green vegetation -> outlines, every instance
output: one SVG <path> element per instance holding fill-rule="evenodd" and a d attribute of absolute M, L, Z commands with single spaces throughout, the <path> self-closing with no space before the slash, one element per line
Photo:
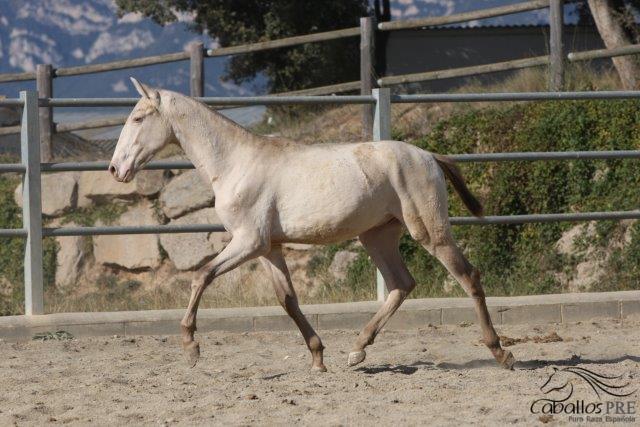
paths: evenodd
<path fill-rule="evenodd" d="M 108 204 L 94 205 L 84 208 L 78 208 L 72 212 L 70 212 L 63 217 L 62 223 L 67 224 L 72 222 L 82 226 L 93 226 L 98 222 L 107 225 L 113 224 L 127 209 L 126 204 L 122 203 L 106 203 Z"/>
<path fill-rule="evenodd" d="M 24 297 L 24 286 L 10 286 L 16 283 L 20 284 L 24 283 L 24 270 L 23 265 L 25 241 L 23 238 L 2 238 L 0 245 L 0 315 L 8 315 L 21 313 L 25 310 L 23 305 Z M 13 198 L 14 191 L 19 182 L 17 177 L 9 175 L 0 175 L 0 228 L 22 228 L 22 211 L 16 204 Z M 56 255 L 56 245 L 55 240 L 46 238 L 43 244 L 44 285 L 46 290 L 53 287 L 55 281 Z"/>
<path fill-rule="evenodd" d="M 441 153 L 533 151 L 608 150 L 638 149 L 640 139 L 640 101 L 577 101 L 521 104 L 466 111 L 463 105 L 456 114 L 439 122 L 428 135 L 413 142 L 422 148 Z M 471 188 L 484 202 L 487 215 L 625 210 L 637 209 L 640 201 L 640 169 L 636 160 L 582 161 L 481 163 L 461 165 Z M 581 261 L 580 256 L 563 256 L 556 251 L 555 245 L 563 233 L 576 224 L 553 223 L 523 225 L 454 227 L 454 233 L 470 260 L 481 272 L 488 295 L 516 295 L 564 292 L 557 275 Z M 401 240 L 401 252 L 418 283 L 412 297 L 464 295 L 457 284 L 448 293 L 443 285 L 449 279 L 446 270 L 407 235 Z M 614 248 L 606 261 L 605 278 L 595 290 L 637 289 L 640 283 L 640 225 L 634 223 L 631 233 L 631 242 L 622 248 Z M 355 290 L 365 287 L 371 292 L 374 269 L 366 256 L 361 256 L 352 266 L 343 288 Z M 596 227 L 597 235 L 582 244 L 604 249 L 619 231 L 618 222 L 599 222 Z M 468 215 L 459 199 L 450 187 L 451 215 Z"/>

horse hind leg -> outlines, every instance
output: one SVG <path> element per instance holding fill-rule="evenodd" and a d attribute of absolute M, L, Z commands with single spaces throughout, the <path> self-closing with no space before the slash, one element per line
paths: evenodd
<path fill-rule="evenodd" d="M 443 264 L 465 291 L 469 297 L 473 298 L 475 305 L 475 311 L 483 333 L 483 341 L 492 353 L 497 362 L 506 369 L 513 369 L 515 359 L 510 351 L 506 351 L 502 349 L 499 338 L 494 329 L 486 304 L 484 291 L 481 284 L 479 272 L 470 264 L 454 241 L 450 231 L 448 223 L 440 229 L 431 231 L 429 238 L 423 238 L 418 241 Z"/>
<path fill-rule="evenodd" d="M 361 331 L 348 357 L 348 366 L 353 366 L 362 362 L 366 357 L 365 347 L 373 343 L 377 335 L 415 286 L 415 281 L 404 264 L 399 251 L 399 241 L 402 231 L 402 225 L 399 221 L 395 220 L 382 226 L 370 230 L 359 236 L 361 242 L 383 276 L 389 293 L 385 302 L 374 316 Z"/>

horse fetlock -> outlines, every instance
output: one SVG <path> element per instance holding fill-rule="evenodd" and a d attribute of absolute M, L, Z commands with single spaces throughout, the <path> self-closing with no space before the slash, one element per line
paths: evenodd
<path fill-rule="evenodd" d="M 482 340 L 487 347 L 495 354 L 502 351 L 502 349 L 500 341 L 498 336 L 496 335 L 495 335 L 488 338 L 486 337 Z"/>
<path fill-rule="evenodd" d="M 495 348 L 489 347 L 495 359 L 500 366 L 508 370 L 512 370 L 516 360 L 512 353 L 508 350 L 504 350 L 499 346 Z"/>
<path fill-rule="evenodd" d="M 496 359 L 502 368 L 509 370 L 513 370 L 516 360 L 512 353 L 509 351 L 503 351 L 501 357 Z"/>
<path fill-rule="evenodd" d="M 188 343 L 183 343 L 183 349 L 185 357 L 189 366 L 193 368 L 197 363 L 199 359 L 200 355 L 200 347 L 198 341 L 192 341 Z"/>
<path fill-rule="evenodd" d="M 327 372 L 327 369 L 325 365 L 321 362 L 321 363 L 312 365 L 311 370 L 313 372 L 318 372 L 320 373 Z"/>
<path fill-rule="evenodd" d="M 183 337 L 189 337 L 193 338 L 194 333 L 197 329 L 196 324 L 195 322 L 182 321 L 180 325 L 181 325 L 181 329 Z"/>
<path fill-rule="evenodd" d="M 319 336 L 315 335 L 309 339 L 308 346 L 311 352 L 319 352 L 321 355 L 325 348 Z"/>

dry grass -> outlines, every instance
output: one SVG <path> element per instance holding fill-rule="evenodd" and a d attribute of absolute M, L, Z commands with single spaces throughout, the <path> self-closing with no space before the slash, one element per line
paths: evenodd
<path fill-rule="evenodd" d="M 190 293 L 188 284 L 171 289 L 160 287 L 134 292 L 128 292 L 125 286 L 116 292 L 98 291 L 78 295 L 73 293 L 49 292 L 45 295 L 46 313 L 77 312 L 99 312 L 174 309 L 184 309 L 188 304 Z M 236 283 L 233 287 L 233 291 L 221 292 L 214 286 L 205 292 L 199 308 L 219 308 L 269 306 L 277 306 L 278 302 L 273 291 L 268 295 L 261 292 L 257 292 L 251 287 L 246 287 Z M 343 302 L 364 301 L 375 299 L 375 284 L 372 283 L 370 292 L 356 291 L 346 287 L 339 286 L 328 286 L 320 288 L 318 293 L 311 295 L 307 294 L 299 298 L 301 304 L 319 304 Z"/>
<path fill-rule="evenodd" d="M 70 288 L 61 288 L 48 290 L 45 296 L 46 309 L 47 313 L 168 309 L 177 308 L 183 309 L 188 303 L 190 295 L 190 285 L 193 272 L 178 272 L 166 262 L 161 268 L 154 272 L 133 273 L 104 269 Z M 267 306 L 279 305 L 272 287 L 259 261 L 251 261 L 242 266 L 216 279 L 204 295 L 200 307 L 205 308 Z M 313 304 L 371 300 L 375 298 L 375 283 L 371 280 L 371 287 L 352 289 L 343 282 L 335 280 L 325 266 L 310 275 L 308 267 L 310 258 L 322 252 L 318 251 L 291 251 L 286 256 L 295 288 L 301 304 Z"/>
<path fill-rule="evenodd" d="M 305 143 L 340 142 L 354 142 L 362 140 L 361 108 L 355 104 L 327 109 L 307 109 L 303 112 L 292 116 L 288 115 L 272 114 L 272 125 L 261 124 L 255 128 L 258 133 L 276 134 Z M 398 104 L 392 105 L 392 122 L 394 130 L 394 137 L 410 141 L 423 136 L 430 131 L 431 127 L 440 120 L 462 110 L 479 109 L 487 108 L 496 104 L 489 102 L 469 103 Z M 518 71 L 503 81 L 490 85 L 473 80 L 451 92 L 456 93 L 491 92 L 521 92 L 548 91 L 546 68 L 529 68 Z M 603 90 L 615 90 L 621 88 L 620 81 L 614 69 L 596 71 L 585 63 L 569 64 L 566 74 L 566 91 Z"/>

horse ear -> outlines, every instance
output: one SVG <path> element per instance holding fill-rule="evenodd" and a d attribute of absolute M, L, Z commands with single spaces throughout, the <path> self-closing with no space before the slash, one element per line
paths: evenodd
<path fill-rule="evenodd" d="M 131 80 L 139 94 L 144 98 L 148 99 L 154 102 L 157 108 L 160 103 L 160 95 L 158 90 L 141 83 L 137 79 L 130 77 Z"/>
<path fill-rule="evenodd" d="M 149 99 L 150 97 L 146 89 L 143 84 L 141 84 L 138 80 L 133 77 L 129 77 L 138 92 L 142 97 Z"/>

